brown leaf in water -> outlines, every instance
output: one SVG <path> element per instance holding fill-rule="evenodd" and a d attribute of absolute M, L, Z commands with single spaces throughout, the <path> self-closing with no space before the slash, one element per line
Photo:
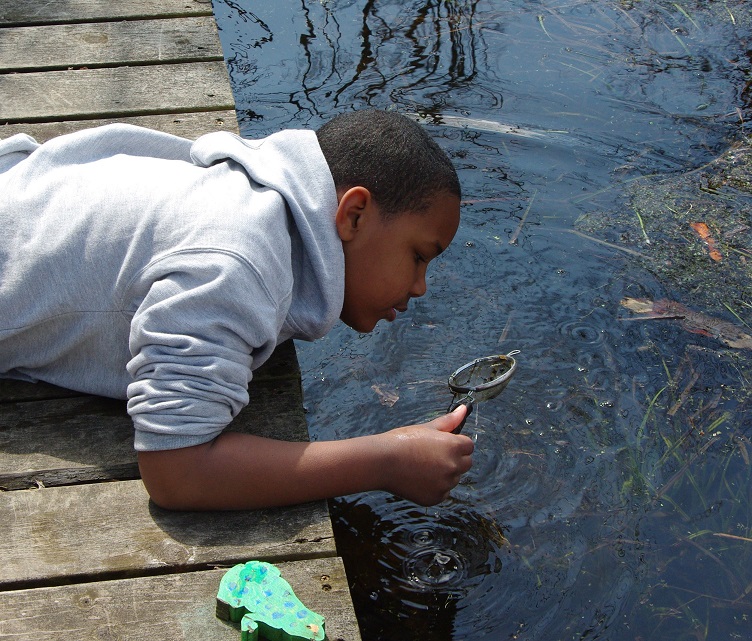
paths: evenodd
<path fill-rule="evenodd" d="M 659 319 L 672 319 L 679 320 L 683 328 L 690 332 L 707 336 L 715 339 L 730 347 L 740 349 L 752 349 L 752 336 L 744 332 L 734 324 L 690 309 L 680 303 L 666 299 L 661 299 L 654 301 L 647 299 L 624 298 L 621 302 L 622 306 L 638 314 L 643 314 L 642 320 Z"/>
<path fill-rule="evenodd" d="M 375 384 L 370 387 L 376 392 L 379 397 L 380 403 L 388 407 L 392 407 L 399 399 L 399 396 L 394 389 L 394 391 L 386 389 L 382 389 L 382 387 Z"/>
<path fill-rule="evenodd" d="M 706 244 L 708 248 L 708 252 L 710 256 L 714 261 L 719 262 L 722 260 L 722 255 L 718 248 L 715 240 L 711 234 L 708 225 L 703 222 L 694 222 L 689 224 L 692 228 Z"/>
<path fill-rule="evenodd" d="M 620 304 L 624 307 L 636 313 L 644 314 L 653 313 L 653 302 L 648 299 L 640 299 L 627 297 L 621 300 Z"/>

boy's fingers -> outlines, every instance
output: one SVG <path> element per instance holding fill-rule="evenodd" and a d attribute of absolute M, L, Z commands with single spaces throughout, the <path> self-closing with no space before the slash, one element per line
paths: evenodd
<path fill-rule="evenodd" d="M 464 405 L 460 405 L 449 413 L 432 421 L 432 426 L 440 431 L 451 432 L 460 424 L 467 414 L 468 410 L 468 407 Z"/>

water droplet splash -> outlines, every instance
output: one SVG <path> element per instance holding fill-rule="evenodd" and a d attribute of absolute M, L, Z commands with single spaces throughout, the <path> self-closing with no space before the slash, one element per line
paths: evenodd
<path fill-rule="evenodd" d="M 453 550 L 431 547 L 413 551 L 405 559 L 403 565 L 405 576 L 412 585 L 419 589 L 433 589 L 437 587 L 448 588 L 460 586 L 467 575 L 466 563 L 463 557 Z"/>

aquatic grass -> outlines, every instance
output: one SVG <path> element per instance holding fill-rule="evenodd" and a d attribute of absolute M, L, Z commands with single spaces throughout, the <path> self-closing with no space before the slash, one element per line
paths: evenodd
<path fill-rule="evenodd" d="M 552 41 L 553 41 L 553 39 L 546 29 L 545 25 L 544 24 L 544 16 L 540 14 L 537 17 L 538 22 L 541 28 L 548 38 Z"/>
<path fill-rule="evenodd" d="M 692 54 L 689 48 L 684 42 L 680 36 L 675 30 L 671 28 L 663 21 L 661 21 L 664 26 L 672 35 L 683 49 L 687 55 L 691 57 Z"/>
<path fill-rule="evenodd" d="M 631 183 L 639 181 L 644 181 L 645 179 L 658 177 L 658 174 L 649 174 L 651 175 L 635 176 L 619 182 L 615 182 L 601 189 L 572 198 L 570 202 L 574 204 L 580 204 L 587 201 L 592 200 L 599 196 L 612 192 L 615 190 L 623 190 L 623 188 Z"/>
<path fill-rule="evenodd" d="M 629 503 L 629 497 L 640 496 L 651 499 L 659 493 L 654 482 L 657 465 L 649 460 L 654 450 L 644 446 L 647 439 L 646 430 L 648 423 L 652 419 L 655 428 L 656 406 L 658 399 L 669 386 L 664 386 L 650 398 L 646 409 L 643 414 L 641 422 L 635 433 L 634 443 L 631 447 L 627 445 L 624 449 L 628 456 L 628 468 L 626 472 L 626 479 L 621 483 L 620 493 L 623 505 Z"/>
<path fill-rule="evenodd" d="M 639 209 L 635 206 L 633 209 L 639 223 L 640 228 L 644 237 L 646 244 L 650 244 L 651 242 L 646 230 L 644 221 Z"/>
<path fill-rule="evenodd" d="M 535 189 L 530 199 L 523 215 L 516 229 L 510 238 L 507 244 L 514 245 L 518 245 L 518 237 L 524 225 L 537 195 L 538 191 L 539 190 Z"/>
<path fill-rule="evenodd" d="M 684 537 L 685 541 L 697 549 L 703 555 L 713 561 L 724 574 L 729 581 L 734 592 L 737 593 L 742 592 L 744 588 L 733 571 L 733 567 L 725 563 L 720 557 L 705 546 L 701 545 L 698 539 L 702 538 L 704 534 L 697 536 L 690 536 Z M 722 553 L 732 548 L 728 546 L 718 552 Z M 705 533 L 709 533 L 706 529 Z"/>
<path fill-rule="evenodd" d="M 646 394 L 642 417 L 633 439 L 623 452 L 621 493 L 624 517 L 621 527 L 653 532 L 648 550 L 655 568 L 643 577 L 645 595 L 632 615 L 652 619 L 650 639 L 711 639 L 721 624 L 727 628 L 734 619 L 730 613 L 749 606 L 752 592 L 752 467 L 746 447 L 749 439 L 738 427 L 738 412 L 746 409 L 737 405 L 734 410 L 719 404 L 715 397 L 705 399 L 699 371 L 693 365 L 691 352 L 687 351 L 675 368 L 662 354 L 661 345 L 650 344 L 660 365 L 662 383 L 657 391 Z M 697 590 L 695 566 L 703 559 L 713 565 L 707 583 Z M 636 526 L 630 525 L 629 514 L 640 514 Z M 742 392 L 739 402 L 749 405 L 747 392 Z"/>
<path fill-rule="evenodd" d="M 743 548 L 734 541 L 729 545 L 723 545 L 714 551 L 702 543 L 704 538 L 714 536 L 715 533 L 709 530 L 704 530 L 688 536 L 679 537 L 677 545 L 687 544 L 703 557 L 709 560 L 719 572 L 718 576 L 725 579 L 727 590 L 727 596 L 707 590 L 701 592 L 692 591 L 696 595 L 702 597 L 716 608 L 724 606 L 735 606 L 752 592 L 749 581 L 750 577 L 743 574 L 746 567 L 737 562 L 744 559 L 744 555 L 737 554 Z M 684 587 L 678 585 L 674 587 L 679 591 L 690 591 Z M 725 561 L 721 556 L 730 557 L 730 562 Z M 712 540 L 707 541 L 711 544 Z"/>
<path fill-rule="evenodd" d="M 566 67 L 575 71 L 581 73 L 590 77 L 589 83 L 595 80 L 603 74 L 603 69 L 598 70 L 597 72 L 593 72 L 578 68 L 571 64 L 567 63 L 563 61 L 557 61 L 561 66 Z"/>
<path fill-rule="evenodd" d="M 752 327 L 726 302 L 724 300 L 723 304 L 729 312 L 733 314 L 737 319 L 740 322 L 747 327 L 752 329 Z"/>
<path fill-rule="evenodd" d="M 724 7 L 726 10 L 730 18 L 733 25 L 735 26 L 736 24 L 736 20 L 732 12 L 731 11 L 728 7 L 727 3 L 724 0 Z"/>
<path fill-rule="evenodd" d="M 642 441 L 646 424 L 653 413 L 654 408 L 658 399 L 668 386 L 664 386 L 652 397 L 644 414 L 641 422 L 636 434 L 636 440 L 638 444 Z"/>
<path fill-rule="evenodd" d="M 698 24 L 686 11 L 681 5 L 676 2 L 671 3 L 682 15 L 686 17 L 697 30 L 702 30 Z"/>

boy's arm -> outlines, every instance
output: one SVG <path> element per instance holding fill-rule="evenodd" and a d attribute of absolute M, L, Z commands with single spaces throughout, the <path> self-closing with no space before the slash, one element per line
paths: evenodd
<path fill-rule="evenodd" d="M 163 508 L 181 510 L 215 510 L 252 509 L 293 504 L 365 491 L 386 490 L 422 505 L 433 505 L 445 499 L 464 473 L 470 468 L 473 443 L 467 436 L 450 434 L 465 416 L 466 408 L 460 406 L 457 410 L 425 424 L 398 428 L 384 433 L 336 441 L 300 442 L 284 442 L 241 433 L 225 432 L 209 443 L 176 450 L 140 452 L 138 458 L 143 480 L 153 501 Z"/>

